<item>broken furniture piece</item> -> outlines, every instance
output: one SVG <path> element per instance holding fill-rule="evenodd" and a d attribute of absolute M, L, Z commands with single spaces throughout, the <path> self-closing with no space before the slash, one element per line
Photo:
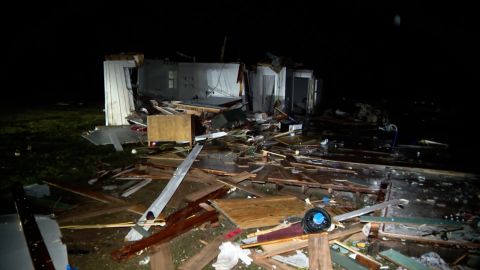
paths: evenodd
<path fill-rule="evenodd" d="M 175 115 L 150 115 L 147 117 L 148 135 L 148 141 L 150 146 L 154 142 L 174 141 L 175 142 L 188 142 L 191 146 L 195 139 L 195 125 L 194 120 L 192 116 L 188 114 L 179 114 Z"/>

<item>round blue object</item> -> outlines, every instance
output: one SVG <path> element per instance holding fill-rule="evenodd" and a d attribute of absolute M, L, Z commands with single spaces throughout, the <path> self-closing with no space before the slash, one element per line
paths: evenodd
<path fill-rule="evenodd" d="M 325 215 L 324 217 L 323 213 L 318 213 L 314 214 L 313 218 L 313 222 L 317 224 L 322 224 L 325 220 Z"/>

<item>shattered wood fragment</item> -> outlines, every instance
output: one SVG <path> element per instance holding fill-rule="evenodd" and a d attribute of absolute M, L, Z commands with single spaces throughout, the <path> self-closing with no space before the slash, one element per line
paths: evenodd
<path fill-rule="evenodd" d="M 83 196 L 95 200 L 105 203 L 120 205 L 126 205 L 126 202 L 118 198 L 105 194 L 93 191 L 91 191 L 81 187 L 78 187 L 64 183 L 55 182 L 51 181 L 43 181 L 49 185 Z M 128 211 L 138 214 L 142 214 L 146 209 L 146 207 L 140 204 L 136 204 L 128 208 Z"/>
<path fill-rule="evenodd" d="M 164 243 L 188 231 L 193 228 L 202 224 L 206 222 L 214 222 L 218 220 L 217 213 L 215 212 L 205 212 L 200 214 L 196 215 L 181 222 L 175 224 L 171 224 L 167 225 L 164 229 L 150 236 L 137 241 L 123 247 L 112 252 L 112 258 L 118 261 L 124 261 L 129 259 L 134 256 L 137 252 L 154 245 Z"/>
<path fill-rule="evenodd" d="M 322 233 L 309 235 L 308 241 L 309 263 L 309 269 L 314 270 L 332 270 L 332 264 L 328 237 L 328 233 L 324 232 Z"/>
<path fill-rule="evenodd" d="M 270 196 L 270 197 L 247 199 L 231 199 L 213 200 L 213 206 L 239 227 L 242 229 L 262 227 L 278 225 L 283 220 L 288 217 L 295 216 L 303 216 L 306 209 L 305 203 L 292 196 Z"/>
<path fill-rule="evenodd" d="M 172 259 L 172 255 L 170 249 L 170 244 L 167 242 L 158 246 L 157 250 L 154 254 L 150 255 L 150 269 L 153 270 L 173 270 L 175 269 L 174 264 Z"/>

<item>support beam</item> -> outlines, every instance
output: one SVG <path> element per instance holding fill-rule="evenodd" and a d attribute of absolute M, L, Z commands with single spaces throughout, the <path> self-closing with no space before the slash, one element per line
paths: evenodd
<path fill-rule="evenodd" d="M 309 263 L 309 270 L 332 270 L 332 264 L 328 237 L 328 233 L 325 232 L 317 234 L 310 234 L 308 241 Z"/>

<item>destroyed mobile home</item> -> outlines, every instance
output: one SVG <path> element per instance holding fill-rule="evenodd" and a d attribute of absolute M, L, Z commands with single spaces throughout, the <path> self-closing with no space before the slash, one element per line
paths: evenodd
<path fill-rule="evenodd" d="M 385 121 L 384 115 L 365 105 L 359 105 L 356 119 L 337 111 L 334 116 L 318 115 L 316 111 L 321 97 L 321 80 L 315 77 L 312 70 L 299 70 L 264 64 L 249 69 L 242 63 L 176 63 L 144 59 L 142 55 L 109 56 L 104 63 L 105 89 L 105 125 L 83 136 L 97 145 L 112 144 L 118 152 L 123 150 L 122 144 L 139 142 L 142 146 L 133 148 L 132 153 L 138 155 L 138 162 L 127 167 L 103 171 L 83 185 L 52 181 L 46 182 L 49 186 L 68 191 L 104 203 L 105 208 L 80 214 L 65 212 L 56 217 L 63 230 L 122 228 L 125 242 L 108 254 L 113 261 L 122 262 L 147 254 L 151 269 L 202 269 L 210 266 L 216 269 L 232 269 L 238 265 L 254 264 L 265 269 L 394 269 L 398 267 L 409 269 L 473 269 L 479 266 L 480 231 L 478 175 L 466 172 L 440 169 L 429 163 L 427 168 L 410 157 L 410 152 L 395 151 L 409 148 L 396 147 L 397 127 Z M 172 261 L 169 245 L 177 238 L 197 230 L 211 230 L 223 227 L 221 234 L 206 242 L 189 257 L 181 261 Z M 131 220 L 113 224 L 90 224 L 87 219 L 108 213 L 119 213 L 124 211 L 132 213 Z M 428 145 L 415 147 L 416 153 L 441 151 L 449 145 L 429 141 Z M 165 186 L 146 199 L 134 196 L 162 180 Z M 114 188 L 93 189 L 108 183 L 116 183 Z M 193 183 L 187 192 L 184 183 Z"/>

